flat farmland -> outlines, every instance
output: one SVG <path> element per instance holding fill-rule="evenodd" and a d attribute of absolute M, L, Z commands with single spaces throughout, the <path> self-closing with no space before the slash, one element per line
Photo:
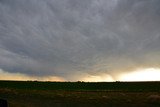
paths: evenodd
<path fill-rule="evenodd" d="M 160 107 L 160 82 L 49 82 L 27 81 L 0 81 L 0 99 L 4 99 L 7 100 L 8 104 L 9 107 Z"/>

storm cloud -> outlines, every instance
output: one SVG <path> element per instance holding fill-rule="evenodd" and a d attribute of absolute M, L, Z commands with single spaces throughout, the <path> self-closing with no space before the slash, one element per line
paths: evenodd
<path fill-rule="evenodd" d="M 128 72 L 132 69 L 146 67 L 160 67 L 160 0 L 0 0 L 0 69 L 9 73 L 19 73 L 31 76 L 37 76 L 41 77 L 50 75 L 63 78 L 66 80 L 79 80 L 85 75 L 111 75 L 114 79 L 120 72 Z"/>

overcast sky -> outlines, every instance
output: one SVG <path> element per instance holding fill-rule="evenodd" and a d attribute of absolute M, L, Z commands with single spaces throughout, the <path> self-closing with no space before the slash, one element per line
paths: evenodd
<path fill-rule="evenodd" d="M 110 78 L 116 78 L 116 76 L 123 72 L 129 72 L 134 69 L 139 68 L 148 68 L 152 67 L 159 68 L 160 66 L 160 0 L 0 0 L 0 73 L 17 74 L 41 78 L 52 76 L 62 78 L 65 80 L 79 80 L 86 75 L 89 76 L 106 75 Z"/>

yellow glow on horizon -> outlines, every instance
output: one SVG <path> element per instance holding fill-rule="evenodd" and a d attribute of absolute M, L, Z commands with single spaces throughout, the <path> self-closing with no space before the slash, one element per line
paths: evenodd
<path fill-rule="evenodd" d="M 114 79 L 111 75 L 107 74 L 106 74 L 92 75 L 87 74 L 83 75 L 84 76 L 80 78 L 82 79 L 78 79 L 82 81 L 89 82 L 106 82 L 123 81 L 160 81 L 160 68 L 145 68 L 143 69 L 138 69 L 134 71 L 126 72 L 128 73 L 123 73 L 118 76 L 118 78 Z M 31 76 L 19 73 L 11 73 L 4 71 L 1 69 L 0 70 L 0 80 L 17 80 L 24 81 L 28 80 L 47 81 L 66 81 L 65 79 L 57 76 L 42 76 L 44 77 L 36 76 Z M 77 81 L 78 81 L 78 80 L 74 80 Z"/>
<path fill-rule="evenodd" d="M 122 74 L 119 76 L 119 80 L 122 81 L 160 81 L 160 68 L 148 68 L 144 69 L 139 69 L 135 71 L 128 73 Z"/>
<path fill-rule="evenodd" d="M 62 78 L 57 76 L 47 76 L 41 77 L 35 76 L 31 76 L 19 73 L 12 73 L 6 72 L 1 69 L 0 70 L 0 80 L 10 80 L 25 81 L 29 80 L 34 81 L 34 80 L 41 81 L 66 81 Z"/>

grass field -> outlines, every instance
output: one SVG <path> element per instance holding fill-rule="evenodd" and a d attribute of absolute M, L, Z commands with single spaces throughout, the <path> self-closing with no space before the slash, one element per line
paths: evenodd
<path fill-rule="evenodd" d="M 160 82 L 102 82 L 98 83 L 94 82 L 90 83 L 82 82 L 47 82 L 27 81 L 0 81 L 0 98 L 2 99 L 6 99 L 8 102 L 9 107 L 160 107 Z"/>

